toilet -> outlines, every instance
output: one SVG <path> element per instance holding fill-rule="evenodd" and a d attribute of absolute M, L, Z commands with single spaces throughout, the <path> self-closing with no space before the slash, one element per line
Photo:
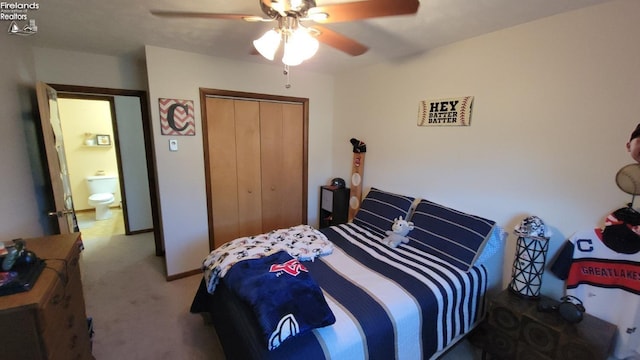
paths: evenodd
<path fill-rule="evenodd" d="M 88 199 L 89 206 L 95 207 L 96 220 L 103 220 L 111 218 L 112 214 L 109 206 L 114 202 L 115 198 L 114 194 L 117 188 L 117 177 L 108 175 L 98 175 L 94 176 L 88 176 L 86 179 L 90 195 Z"/>

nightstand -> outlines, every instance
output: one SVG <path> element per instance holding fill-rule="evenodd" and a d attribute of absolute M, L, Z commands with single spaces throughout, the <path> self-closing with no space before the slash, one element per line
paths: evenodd
<path fill-rule="evenodd" d="M 348 219 L 348 204 L 350 192 L 349 188 L 340 188 L 329 186 L 322 186 L 320 189 L 320 209 L 319 213 L 320 217 L 320 228 L 346 223 Z"/>
<path fill-rule="evenodd" d="M 473 333 L 470 338 L 471 343 L 483 349 L 483 359 L 488 354 L 501 359 L 563 359 L 588 360 L 607 359 L 610 352 L 616 331 L 617 326 L 585 313 L 582 321 L 576 324 L 571 324 L 562 319 L 557 312 L 541 312 L 537 310 L 538 299 L 525 299 L 507 289 L 503 291 L 491 300 L 487 317 L 483 322 Z"/>

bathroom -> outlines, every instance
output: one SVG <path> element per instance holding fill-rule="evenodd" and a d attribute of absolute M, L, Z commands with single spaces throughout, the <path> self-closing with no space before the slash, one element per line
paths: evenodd
<path fill-rule="evenodd" d="M 120 177 L 112 121 L 111 103 L 108 99 L 102 100 L 96 99 L 58 98 L 58 104 L 61 121 L 67 166 L 71 187 L 71 192 L 80 230 L 84 232 L 95 225 L 101 223 L 109 222 L 109 231 L 113 233 L 124 233 L 124 229 L 121 205 L 122 198 L 119 179 Z M 103 193 L 102 199 L 90 201 L 90 195 L 87 178 L 99 179 L 95 176 L 110 176 L 115 177 L 115 190 L 112 197 Z"/>

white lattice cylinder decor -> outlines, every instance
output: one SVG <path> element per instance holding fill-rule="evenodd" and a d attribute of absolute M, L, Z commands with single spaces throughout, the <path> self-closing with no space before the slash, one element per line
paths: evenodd
<path fill-rule="evenodd" d="M 546 254 L 548 250 L 550 233 L 546 228 L 543 222 L 537 217 L 532 216 L 522 220 L 522 222 L 515 228 L 515 232 L 518 236 L 515 257 L 512 272 L 512 278 L 509 287 L 512 292 L 527 298 L 539 298 L 546 259 Z"/>

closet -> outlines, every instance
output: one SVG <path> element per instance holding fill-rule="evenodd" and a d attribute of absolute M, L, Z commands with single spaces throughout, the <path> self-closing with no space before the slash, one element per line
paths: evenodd
<path fill-rule="evenodd" d="M 306 223 L 307 175 L 307 99 L 284 98 L 243 93 L 236 97 L 208 95 L 203 95 L 203 129 L 204 133 L 210 243 L 212 249 L 238 237 L 254 235 L 277 229 Z"/>

